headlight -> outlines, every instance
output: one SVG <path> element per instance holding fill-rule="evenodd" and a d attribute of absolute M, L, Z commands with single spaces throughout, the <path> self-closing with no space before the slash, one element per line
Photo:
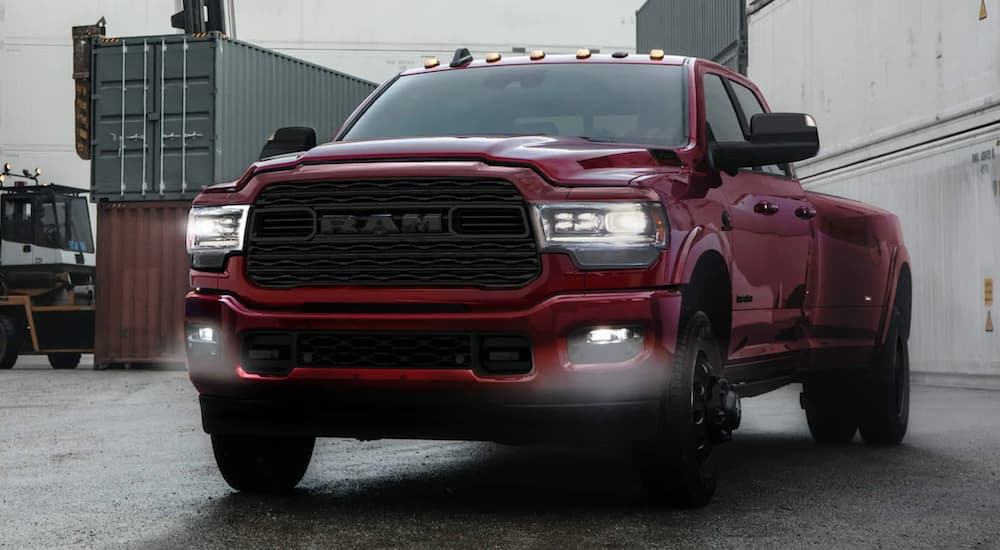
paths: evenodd
<path fill-rule="evenodd" d="M 245 230 L 250 206 L 246 205 L 228 205 L 230 206 L 192 207 L 189 215 L 187 233 L 187 250 L 192 256 L 193 267 L 200 269 L 214 270 L 223 268 L 228 254 L 243 250 Z"/>
<path fill-rule="evenodd" d="M 667 219 L 661 205 L 654 203 L 643 203 L 590 202 L 586 203 L 543 203 L 535 205 L 536 218 L 538 223 L 542 249 L 546 251 L 564 251 L 569 253 L 578 267 L 582 269 L 620 269 L 648 267 L 654 263 L 663 249 L 667 246 Z"/>

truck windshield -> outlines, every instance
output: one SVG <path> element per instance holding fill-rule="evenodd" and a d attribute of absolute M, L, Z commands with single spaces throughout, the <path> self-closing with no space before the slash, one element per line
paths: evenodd
<path fill-rule="evenodd" d="M 390 86 L 361 116 L 341 139 L 354 141 L 380 139 L 445 136 L 536 135 L 579 137 L 596 141 L 678 147 L 687 144 L 685 79 L 683 67 L 625 64 L 540 64 L 485 67 L 403 76 Z"/>
<path fill-rule="evenodd" d="M 7 195 L 2 198 L 3 208 L 2 228 L 0 234 L 3 240 L 77 252 L 95 252 L 88 205 L 86 198 L 58 195 L 44 196 L 37 194 L 26 194 L 21 196 Z"/>

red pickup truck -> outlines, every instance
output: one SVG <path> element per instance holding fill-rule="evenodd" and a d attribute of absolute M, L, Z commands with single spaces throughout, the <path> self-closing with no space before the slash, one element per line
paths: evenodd
<path fill-rule="evenodd" d="M 315 133 L 305 127 L 278 130 L 240 181 L 208 188 L 193 202 L 188 229 L 192 291 L 185 302 L 189 369 L 222 476 L 236 490 L 269 491 L 294 488 L 308 467 L 316 437 L 463 439 L 519 444 L 538 442 L 620 442 L 635 450 L 638 478 L 652 502 L 678 506 L 704 506 L 717 486 L 710 452 L 740 425 L 740 401 L 792 383 L 803 383 L 801 401 L 813 438 L 826 444 L 852 441 L 858 431 L 868 444 L 898 444 L 906 433 L 909 404 L 908 339 L 911 297 L 910 262 L 895 215 L 858 202 L 803 190 L 790 163 L 814 156 L 820 147 L 816 124 L 807 114 L 772 113 L 754 83 L 710 61 L 652 54 L 577 55 L 474 59 L 461 49 L 447 66 L 434 59 L 385 83 L 353 113 L 332 143 L 316 146 Z"/>

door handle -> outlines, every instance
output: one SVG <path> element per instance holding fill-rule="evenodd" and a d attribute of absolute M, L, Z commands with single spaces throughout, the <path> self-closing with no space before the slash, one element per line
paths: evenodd
<path fill-rule="evenodd" d="M 796 209 L 795 214 L 797 217 L 802 219 L 807 220 L 811 219 L 817 215 L 815 208 L 803 206 Z"/>
<path fill-rule="evenodd" d="M 766 201 L 760 201 L 755 205 L 754 210 L 756 213 L 769 216 L 773 216 L 779 212 L 780 208 L 778 204 Z"/>

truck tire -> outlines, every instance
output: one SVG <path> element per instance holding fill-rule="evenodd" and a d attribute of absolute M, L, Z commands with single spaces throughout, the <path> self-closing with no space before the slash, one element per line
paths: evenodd
<path fill-rule="evenodd" d="M 76 369 L 81 361 L 81 353 L 55 353 L 53 354 L 48 354 L 48 360 L 53 369 L 62 370 Z"/>
<path fill-rule="evenodd" d="M 21 341 L 21 335 L 17 330 L 13 321 L 8 316 L 0 316 L 0 369 L 11 369 L 16 363 L 20 349 Z"/>
<path fill-rule="evenodd" d="M 813 439 L 818 443 L 831 444 L 843 444 L 853 440 L 858 428 L 856 403 L 853 397 L 855 391 L 850 379 L 836 379 L 825 378 L 807 381 L 803 384 L 802 405 L 805 410 L 808 426 Z"/>
<path fill-rule="evenodd" d="M 722 371 L 722 363 L 719 348 L 707 316 L 700 311 L 691 316 L 679 333 L 676 355 L 670 369 L 669 381 L 661 402 L 661 421 L 654 439 L 639 446 L 637 450 L 638 468 L 643 489 L 652 504 L 683 508 L 696 508 L 708 504 L 716 490 L 716 469 L 710 459 L 712 445 L 707 408 L 712 376 Z"/>
<path fill-rule="evenodd" d="M 272 493 L 291 491 L 301 480 L 309 466 L 316 438 L 306 437 L 267 437 L 212 435 L 211 439 L 215 458 L 220 472 L 227 483 L 237 491 L 253 493 Z"/>
<path fill-rule="evenodd" d="M 862 438 L 867 444 L 880 445 L 899 445 L 907 432 L 910 400 L 910 380 L 909 359 L 904 317 L 898 307 L 894 307 L 886 340 L 870 372 L 861 385 L 861 409 L 859 417 L 859 428 Z"/>

